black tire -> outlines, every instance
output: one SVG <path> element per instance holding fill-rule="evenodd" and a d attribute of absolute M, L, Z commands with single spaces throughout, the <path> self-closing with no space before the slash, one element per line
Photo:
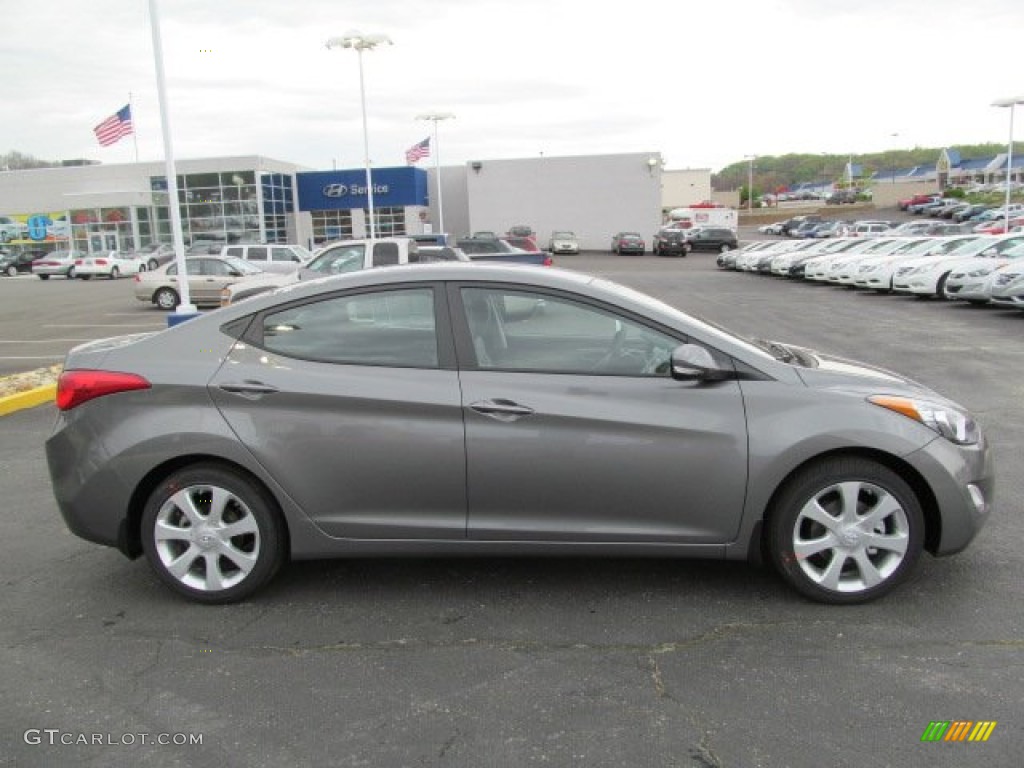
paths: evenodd
<path fill-rule="evenodd" d="M 93 275 L 80 275 L 79 278 L 81 280 L 90 280 L 92 276 Z M 69 280 L 72 277 L 69 273 Z"/>
<path fill-rule="evenodd" d="M 111 272 L 109 278 L 112 280 L 118 279 L 120 275 L 119 269 L 115 266 L 116 267 L 112 267 Z"/>
<path fill-rule="evenodd" d="M 72 268 L 71 266 L 66 274 L 66 278 L 69 279 L 73 279 L 75 276 L 75 269 L 72 265 Z"/>
<path fill-rule="evenodd" d="M 48 280 L 50 276 L 50 275 L 45 274 L 41 274 L 39 275 L 38 275 L 41 280 Z"/>
<path fill-rule="evenodd" d="M 936 297 L 941 300 L 947 300 L 947 297 L 945 293 L 945 287 L 950 273 L 948 272 L 939 279 L 936 288 Z"/>
<path fill-rule="evenodd" d="M 164 287 L 156 291 L 153 297 L 153 303 L 163 310 L 171 310 L 178 306 L 179 300 L 179 296 L 176 291 L 170 288 Z"/>
<path fill-rule="evenodd" d="M 274 576 L 286 558 L 285 528 L 277 505 L 264 489 L 240 473 L 215 464 L 199 464 L 179 470 L 168 477 L 153 491 L 146 503 L 141 520 L 141 539 L 146 557 L 157 576 L 175 592 L 198 602 L 216 604 L 239 601 L 253 594 Z M 196 511 L 191 516 L 180 502 L 186 495 Z M 222 493 L 223 503 L 218 510 L 212 492 L 215 488 Z M 237 534 L 222 533 L 229 528 L 237 529 Z M 176 571 L 171 571 L 171 564 L 181 564 Z M 156 533 L 158 528 L 163 532 L 158 540 Z"/>
<path fill-rule="evenodd" d="M 838 457 L 813 463 L 795 474 L 781 490 L 769 511 L 766 543 L 771 560 L 782 577 L 801 594 L 815 601 L 830 604 L 854 604 L 870 601 L 892 591 L 913 569 L 923 547 L 925 524 L 920 502 L 908 484 L 895 472 L 872 460 L 855 457 Z M 869 528 L 859 526 L 874 506 L 881 507 L 887 501 L 894 501 L 883 518 Z M 856 509 L 843 514 L 840 486 L 847 492 L 856 491 Z M 886 540 L 893 548 L 873 547 L 864 542 L 871 537 Z M 830 527 L 812 518 L 819 516 L 817 509 L 825 510 Z M 806 552 L 796 553 L 798 537 L 806 546 Z M 829 537 L 834 544 L 815 544 Z M 874 571 L 866 571 L 864 560 Z"/>
<path fill-rule="evenodd" d="M 9 277 L 15 277 L 18 272 L 15 266 L 12 265 L 7 268 L 6 273 Z"/>

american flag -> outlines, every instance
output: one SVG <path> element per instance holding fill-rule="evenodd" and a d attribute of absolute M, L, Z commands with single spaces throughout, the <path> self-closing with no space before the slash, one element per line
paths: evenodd
<path fill-rule="evenodd" d="M 130 105 L 127 105 L 95 127 L 94 132 L 101 146 L 108 146 L 115 143 L 123 137 L 133 133 L 133 126 Z"/>
<path fill-rule="evenodd" d="M 405 152 L 407 164 L 413 164 L 423 158 L 430 156 L 430 151 L 429 144 L 430 140 L 429 137 L 414 145 Z"/>

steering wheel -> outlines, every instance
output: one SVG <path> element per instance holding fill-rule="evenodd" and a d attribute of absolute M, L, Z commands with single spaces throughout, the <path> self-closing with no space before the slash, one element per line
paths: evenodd
<path fill-rule="evenodd" d="M 593 365 L 591 370 L 596 371 L 602 370 L 612 362 L 621 356 L 623 352 L 627 335 L 627 330 L 620 320 L 615 319 L 615 333 L 609 349 L 601 359 Z"/>

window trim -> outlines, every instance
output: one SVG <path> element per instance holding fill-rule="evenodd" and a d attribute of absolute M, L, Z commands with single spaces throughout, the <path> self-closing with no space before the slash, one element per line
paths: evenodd
<path fill-rule="evenodd" d="M 244 342 L 267 352 L 287 359 L 334 366 L 352 366 L 370 368 L 395 368 L 417 370 L 457 370 L 455 344 L 451 330 L 452 326 L 443 283 L 431 281 L 419 281 L 380 285 L 366 286 L 339 291 L 319 294 L 268 307 L 250 316 L 248 326 L 239 339 Z M 423 289 L 432 290 L 438 358 L 437 366 L 427 367 L 413 365 L 390 365 L 369 363 L 341 362 L 287 354 L 267 348 L 263 334 L 264 323 L 267 316 L 321 302 L 363 295 Z"/>

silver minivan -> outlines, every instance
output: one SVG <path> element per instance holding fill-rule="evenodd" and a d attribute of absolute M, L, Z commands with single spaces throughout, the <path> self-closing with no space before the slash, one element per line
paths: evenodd
<path fill-rule="evenodd" d="M 312 258 L 312 253 L 300 245 L 284 244 L 239 244 L 235 245 L 224 246 L 221 252 L 222 256 L 232 256 L 243 259 L 267 272 L 286 274 L 294 272 Z"/>

